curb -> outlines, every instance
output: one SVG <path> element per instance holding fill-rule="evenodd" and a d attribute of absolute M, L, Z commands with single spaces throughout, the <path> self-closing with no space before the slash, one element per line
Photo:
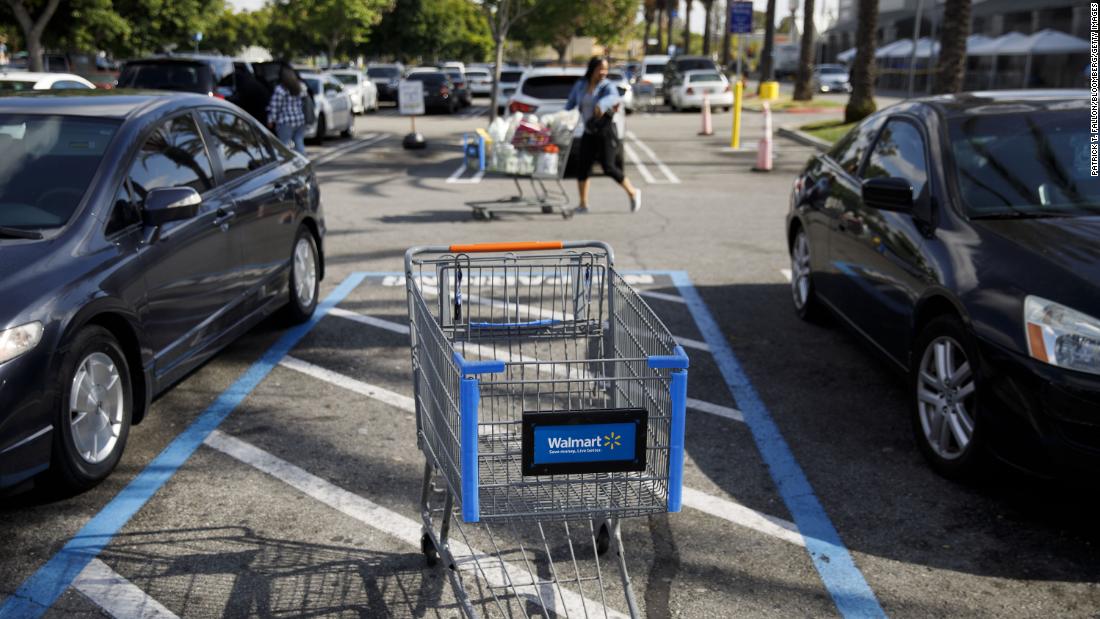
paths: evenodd
<path fill-rule="evenodd" d="M 820 151 L 825 152 L 831 148 L 832 144 L 826 141 L 794 128 L 780 127 L 776 130 L 778 135 L 786 138 L 801 144 L 813 147 Z"/>

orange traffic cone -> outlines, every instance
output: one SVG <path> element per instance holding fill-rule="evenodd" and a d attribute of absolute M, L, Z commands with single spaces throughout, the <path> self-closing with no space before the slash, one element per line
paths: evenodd
<path fill-rule="evenodd" d="M 753 169 L 755 171 L 768 172 L 772 171 L 773 164 L 772 149 L 773 144 L 772 139 L 772 121 L 769 102 L 763 102 L 764 120 L 764 137 L 759 141 L 758 145 L 756 165 Z"/>
<path fill-rule="evenodd" d="M 708 93 L 704 92 L 703 95 L 703 102 L 701 107 L 702 121 L 702 128 L 698 135 L 705 136 L 713 135 L 711 112 L 711 110 Z"/>

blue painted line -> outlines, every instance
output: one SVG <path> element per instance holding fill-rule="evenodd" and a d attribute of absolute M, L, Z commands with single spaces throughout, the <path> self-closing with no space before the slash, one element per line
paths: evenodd
<path fill-rule="evenodd" d="M 840 613 L 845 617 L 885 617 L 885 613 L 841 539 L 765 405 L 755 390 L 712 315 L 687 274 L 682 271 L 668 272 L 710 348 L 716 363 L 748 425 L 758 449 L 788 509 L 805 540 L 812 561 Z"/>
<path fill-rule="evenodd" d="M 122 528 L 176 472 L 203 442 L 272 370 L 285 355 L 338 303 L 360 284 L 366 275 L 362 273 L 352 273 L 318 305 L 311 320 L 286 331 L 273 346 L 224 392 L 186 429 L 180 434 L 43 566 L 23 583 L 0 609 L 0 619 L 36 618 L 44 614 L 69 587 L 77 575 L 96 557 Z"/>

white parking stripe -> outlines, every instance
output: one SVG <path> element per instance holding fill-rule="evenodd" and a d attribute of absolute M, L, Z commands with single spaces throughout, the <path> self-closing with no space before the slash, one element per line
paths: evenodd
<path fill-rule="evenodd" d="M 682 496 L 684 505 L 735 524 L 799 546 L 805 546 L 805 540 L 794 523 L 756 511 L 735 502 L 717 497 L 684 486 Z"/>
<path fill-rule="evenodd" d="M 657 182 L 646 166 L 641 161 L 633 149 L 628 143 L 624 142 L 623 144 L 624 152 L 646 181 L 647 183 L 654 184 Z"/>
<path fill-rule="evenodd" d="M 655 291 L 639 290 L 639 294 L 643 296 L 655 299 L 677 303 L 682 304 L 686 303 L 684 299 L 678 295 L 664 293 Z"/>
<path fill-rule="evenodd" d="M 672 172 L 670 168 L 659 159 L 654 151 L 637 137 L 633 132 L 627 130 L 627 137 L 631 140 L 656 164 L 658 168 L 665 176 L 668 183 L 678 184 L 682 181 Z"/>
<path fill-rule="evenodd" d="M 373 137 L 358 139 L 349 144 L 330 150 L 323 151 L 317 158 L 313 159 L 313 163 L 315 166 L 324 164 L 344 154 L 363 148 L 375 145 L 383 141 L 390 136 L 387 134 L 367 134 Z"/>
<path fill-rule="evenodd" d="M 177 616 L 125 578 L 115 572 L 99 559 L 92 559 L 73 581 L 72 586 L 109 615 L 119 619 L 144 618 L 176 618 Z"/>
<path fill-rule="evenodd" d="M 710 347 L 707 343 L 697 340 L 679 336 L 674 336 L 677 343 L 686 348 L 690 348 L 706 352 L 710 352 Z"/>
<path fill-rule="evenodd" d="M 348 390 L 380 401 L 405 411 L 415 413 L 415 402 L 413 398 L 361 381 L 307 362 L 288 355 L 278 363 L 282 366 L 313 377 Z"/>
<path fill-rule="evenodd" d="M 250 444 L 216 430 L 204 441 L 206 445 L 261 471 L 340 512 L 415 548 L 419 548 L 422 532 L 421 523 L 385 508 L 367 499 L 339 487 Z M 531 574 L 525 569 L 485 554 L 452 537 L 449 542 L 459 570 L 464 571 L 467 578 L 478 576 L 486 578 L 493 587 L 504 587 L 516 582 L 515 591 L 534 602 L 539 603 L 539 591 L 534 587 L 521 585 L 532 580 Z M 561 586 L 555 600 L 562 599 L 562 607 L 549 610 L 567 613 L 567 616 L 588 616 L 587 608 L 600 609 L 604 606 Z M 625 619 L 626 615 L 611 609 L 606 609 L 607 616 Z M 473 557 L 486 569 L 476 570 Z"/>
<path fill-rule="evenodd" d="M 789 283 L 792 279 L 792 271 L 789 269 L 780 269 L 780 272 Z"/>
<path fill-rule="evenodd" d="M 688 408 L 744 423 L 744 417 L 740 410 L 733 408 L 715 404 L 692 398 L 688 398 L 686 403 Z"/>
<path fill-rule="evenodd" d="M 408 325 L 377 318 L 356 312 L 335 307 L 329 311 L 329 314 L 371 326 L 406 335 L 410 333 L 410 329 Z"/>

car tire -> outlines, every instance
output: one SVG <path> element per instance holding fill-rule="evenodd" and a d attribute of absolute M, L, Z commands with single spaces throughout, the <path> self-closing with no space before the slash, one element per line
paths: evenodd
<path fill-rule="evenodd" d="M 351 138 L 355 136 L 355 115 L 349 115 L 349 123 L 347 127 L 341 132 L 341 136 L 345 138 Z"/>
<path fill-rule="evenodd" d="M 81 329 L 62 354 L 57 377 L 58 391 L 52 453 L 51 474 L 56 482 L 67 491 L 87 490 L 104 480 L 116 467 L 121 458 L 128 438 L 133 412 L 133 390 L 128 362 L 116 338 L 107 329 L 93 325 Z"/>
<path fill-rule="evenodd" d="M 318 303 L 320 280 L 320 257 L 316 241 L 308 228 L 303 225 L 298 229 L 292 249 L 290 260 L 288 295 L 288 300 L 285 312 L 289 324 L 302 324 L 312 317 Z"/>
<path fill-rule="evenodd" d="M 316 144 L 323 144 L 326 137 L 327 129 L 327 124 L 323 113 L 318 115 L 317 119 L 316 132 L 314 139 Z"/>
<path fill-rule="evenodd" d="M 791 245 L 790 251 L 791 265 L 791 285 L 792 299 L 796 313 L 802 320 L 809 322 L 820 322 L 823 315 L 821 304 L 817 297 L 813 281 L 809 236 L 804 229 L 799 228 Z"/>
<path fill-rule="evenodd" d="M 975 480 L 988 473 L 990 460 L 984 442 L 980 409 L 979 362 L 972 336 L 957 317 L 942 314 L 930 321 L 920 332 L 911 356 L 910 381 L 912 430 L 919 449 L 932 468 L 944 478 L 960 480 Z"/>

